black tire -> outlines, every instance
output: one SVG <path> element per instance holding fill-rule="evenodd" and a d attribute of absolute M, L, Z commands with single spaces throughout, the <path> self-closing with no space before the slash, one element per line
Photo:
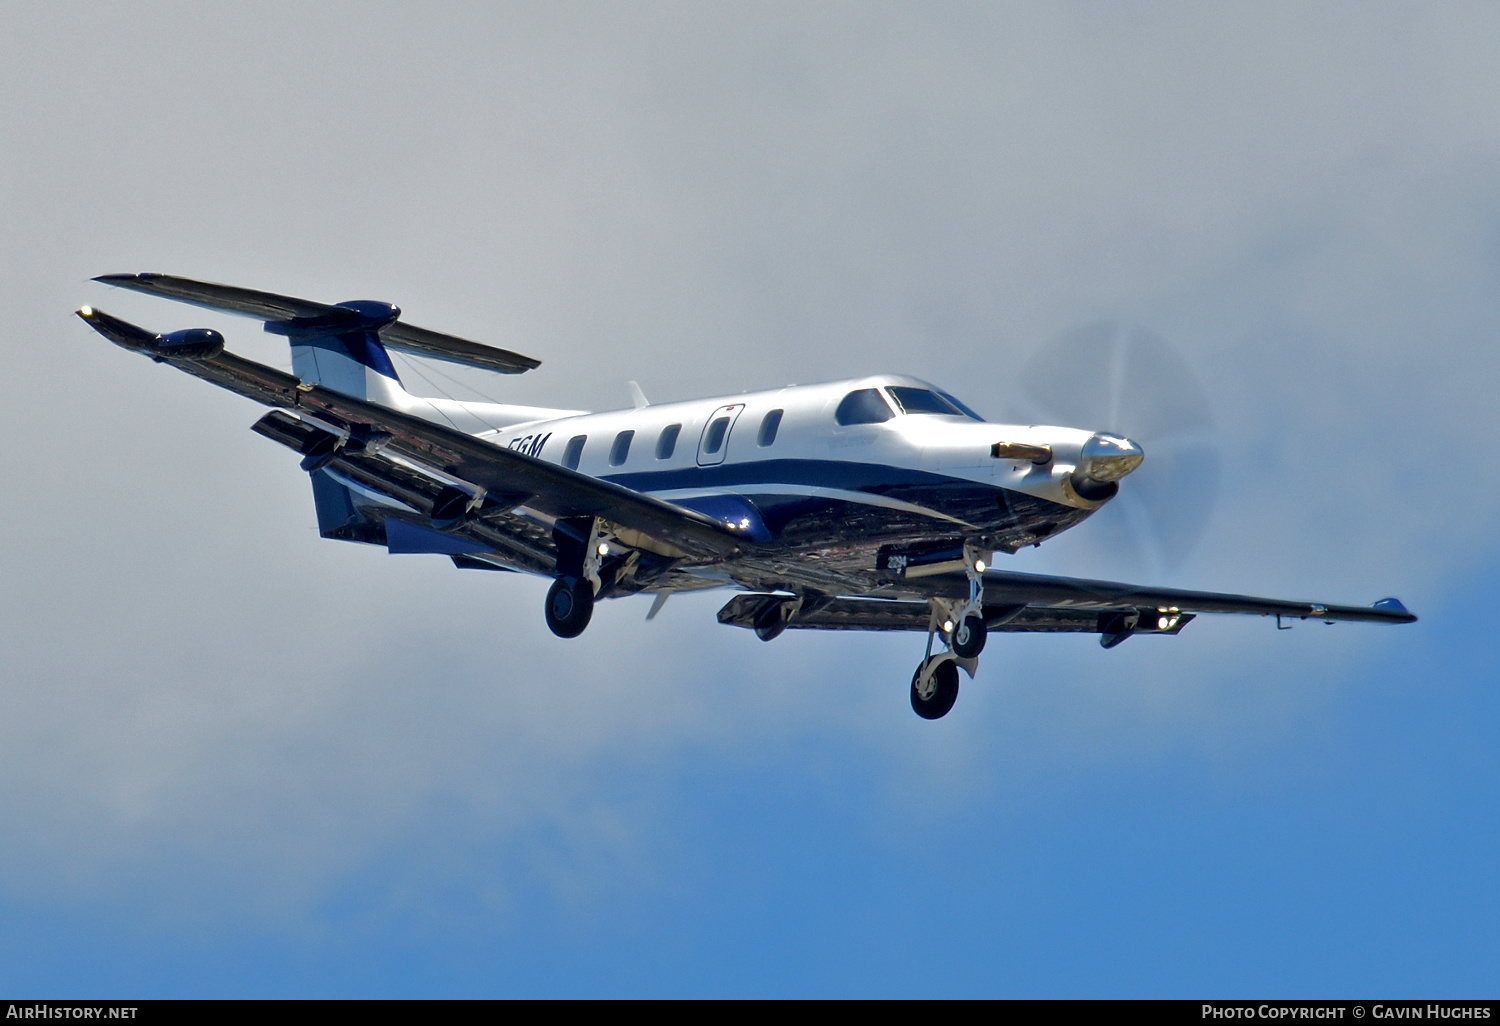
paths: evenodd
<path fill-rule="evenodd" d="M 950 659 L 942 659 L 932 673 L 933 693 L 929 698 L 922 698 L 918 690 L 922 667 L 918 668 L 912 679 L 911 692 L 912 709 L 922 718 L 932 720 L 941 718 L 952 709 L 958 696 L 959 684 L 958 666 Z"/>
<path fill-rule="evenodd" d="M 787 625 L 782 604 L 778 602 L 769 606 L 755 618 L 754 631 L 757 637 L 764 642 L 769 642 L 779 636 L 785 629 Z"/>
<path fill-rule="evenodd" d="M 589 624 L 594 604 L 592 585 L 588 581 L 568 576 L 557 578 L 549 591 L 544 606 L 547 625 L 556 636 L 563 638 L 571 638 L 579 636 Z"/>
<path fill-rule="evenodd" d="M 952 638 L 952 649 L 955 655 L 965 659 L 976 657 L 981 653 L 986 643 L 987 629 L 984 620 L 977 615 L 970 614 L 954 630 Z"/>

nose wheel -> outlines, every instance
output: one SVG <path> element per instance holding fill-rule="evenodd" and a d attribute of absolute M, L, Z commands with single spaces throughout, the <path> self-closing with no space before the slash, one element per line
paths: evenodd
<path fill-rule="evenodd" d="M 954 654 L 960 658 L 968 659 L 977 657 L 983 650 L 987 636 L 987 630 L 985 622 L 980 616 L 971 614 L 964 617 L 951 633 L 950 645 Z"/>
<path fill-rule="evenodd" d="M 925 660 L 914 674 L 911 687 L 911 702 L 913 710 L 922 718 L 932 720 L 941 718 L 953 708 L 959 692 L 959 677 L 957 664 L 947 655 L 938 655 Z"/>

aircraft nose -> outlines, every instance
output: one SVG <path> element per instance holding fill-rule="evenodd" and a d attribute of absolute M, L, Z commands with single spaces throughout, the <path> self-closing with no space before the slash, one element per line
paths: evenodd
<path fill-rule="evenodd" d="M 1077 473 L 1095 482 L 1104 483 L 1116 482 L 1136 469 L 1144 459 L 1144 452 L 1138 444 L 1128 438 L 1104 433 L 1095 433 L 1082 447 Z"/>

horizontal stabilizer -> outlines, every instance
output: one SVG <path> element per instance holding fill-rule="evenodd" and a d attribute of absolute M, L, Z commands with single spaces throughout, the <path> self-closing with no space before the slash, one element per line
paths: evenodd
<path fill-rule="evenodd" d="M 101 275 L 93 280 L 109 285 L 158 296 L 214 310 L 250 316 L 266 321 L 267 330 L 286 335 L 301 326 L 326 326 L 335 331 L 347 321 L 351 325 L 363 318 L 357 307 L 367 304 L 327 304 L 250 289 L 205 282 L 158 273 Z M 421 356 L 503 373 L 519 373 L 539 367 L 540 361 L 520 354 L 412 325 L 395 318 L 378 329 L 381 343 L 388 348 Z"/>

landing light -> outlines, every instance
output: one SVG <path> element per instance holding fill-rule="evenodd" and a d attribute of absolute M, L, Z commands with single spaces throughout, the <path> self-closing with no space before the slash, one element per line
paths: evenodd
<path fill-rule="evenodd" d="M 980 559 L 975 561 L 975 571 L 978 573 L 984 573 L 986 569 L 986 564 L 984 560 Z"/>
<path fill-rule="evenodd" d="M 950 619 L 944 621 L 943 626 L 944 633 L 951 633 L 954 627 L 954 622 Z"/>
<path fill-rule="evenodd" d="M 597 547 L 597 554 L 602 557 L 608 555 L 609 551 L 608 545 L 605 543 L 600 543 Z"/>

